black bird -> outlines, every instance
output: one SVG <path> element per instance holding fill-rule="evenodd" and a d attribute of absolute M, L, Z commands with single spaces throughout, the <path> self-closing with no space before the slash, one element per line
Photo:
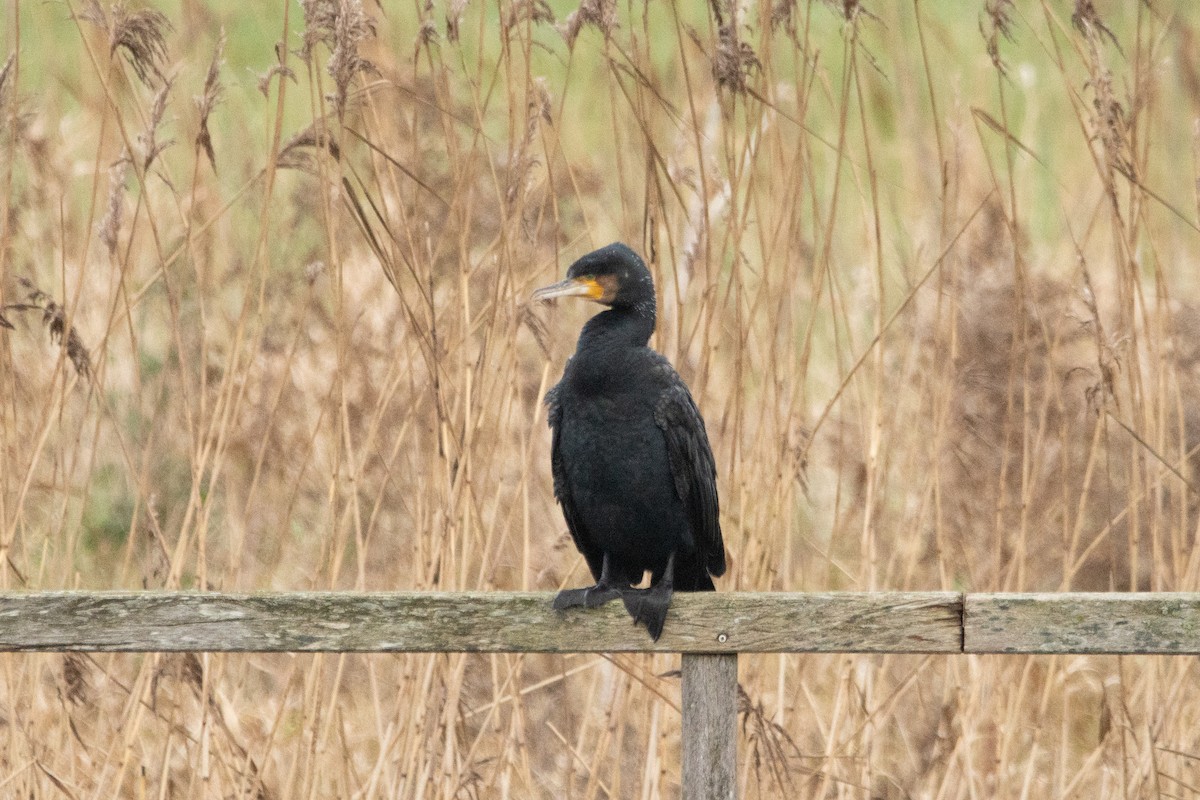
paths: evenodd
<path fill-rule="evenodd" d="M 533 297 L 540 300 L 572 296 L 584 297 L 610 307 L 587 321 L 561 381 L 547 393 L 548 420 L 553 432 L 551 453 L 554 490 L 577 548 L 584 556 L 597 583 L 593 587 L 560 591 L 553 604 L 557 610 L 578 606 L 595 607 L 620 597 L 635 622 L 645 624 L 653 640 L 660 637 L 673 591 L 714 591 L 711 576 L 722 576 L 727 565 L 719 521 L 715 466 L 703 420 L 690 392 L 667 359 L 647 346 L 657 320 L 653 278 L 641 258 L 625 244 L 615 243 L 581 257 L 569 268 L 566 280 L 538 290 Z M 636 589 L 647 571 L 652 572 L 650 589 Z"/>

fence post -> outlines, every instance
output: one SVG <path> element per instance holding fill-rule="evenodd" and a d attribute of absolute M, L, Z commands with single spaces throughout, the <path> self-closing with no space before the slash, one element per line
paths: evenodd
<path fill-rule="evenodd" d="M 736 742 L 737 694 L 737 654 L 695 654 L 683 653 L 682 658 L 682 800 L 736 800 L 737 790 Z"/>

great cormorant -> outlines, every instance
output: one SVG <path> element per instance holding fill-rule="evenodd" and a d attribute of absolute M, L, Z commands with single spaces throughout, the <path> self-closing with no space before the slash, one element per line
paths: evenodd
<path fill-rule="evenodd" d="M 557 610 L 577 606 L 595 607 L 620 597 L 636 623 L 643 623 L 655 641 L 660 637 L 673 591 L 714 591 L 712 578 L 725 573 L 725 553 L 719 521 L 715 465 L 703 420 L 687 387 L 666 358 L 647 346 L 657 318 L 653 278 L 641 258 L 625 244 L 615 243 L 583 256 L 570 267 L 565 281 L 537 290 L 535 300 L 574 296 L 588 298 L 609 307 L 586 322 L 560 382 L 545 397 L 552 434 L 551 460 L 555 493 L 575 543 L 597 582 L 593 587 L 560 591 L 553 604 Z M 647 571 L 652 572 L 650 589 L 636 589 Z"/>

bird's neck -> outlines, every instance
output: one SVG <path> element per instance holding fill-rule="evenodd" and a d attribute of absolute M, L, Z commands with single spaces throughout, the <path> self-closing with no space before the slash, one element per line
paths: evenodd
<path fill-rule="evenodd" d="M 577 393 L 583 396 L 611 393 L 626 384 L 638 354 L 643 352 L 654 329 L 655 319 L 652 300 L 648 311 L 631 308 L 613 308 L 596 315 L 586 323 L 579 338 L 575 356 L 568 362 L 565 378 Z"/>
<path fill-rule="evenodd" d="M 612 308 L 594 316 L 585 324 L 578 343 L 577 354 L 581 355 L 588 351 L 607 350 L 626 347 L 646 347 L 655 327 L 656 319 L 654 301 L 650 300 L 630 307 Z"/>

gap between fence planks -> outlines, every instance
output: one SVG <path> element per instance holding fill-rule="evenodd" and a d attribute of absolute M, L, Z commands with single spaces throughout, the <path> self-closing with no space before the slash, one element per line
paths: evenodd
<path fill-rule="evenodd" d="M 209 592 L 0 592 L 0 651 L 256 652 L 281 651 L 375 652 L 577 652 L 782 653 L 818 652 L 909 653 L 1110 653 L 1200 654 L 1200 593 L 1136 593 L 986 594 L 947 592 L 705 593 L 675 595 L 662 639 L 653 643 L 642 628 L 634 628 L 619 602 L 595 610 L 552 611 L 550 593 L 477 592 L 379 593 L 308 592 L 237 594 Z"/>

